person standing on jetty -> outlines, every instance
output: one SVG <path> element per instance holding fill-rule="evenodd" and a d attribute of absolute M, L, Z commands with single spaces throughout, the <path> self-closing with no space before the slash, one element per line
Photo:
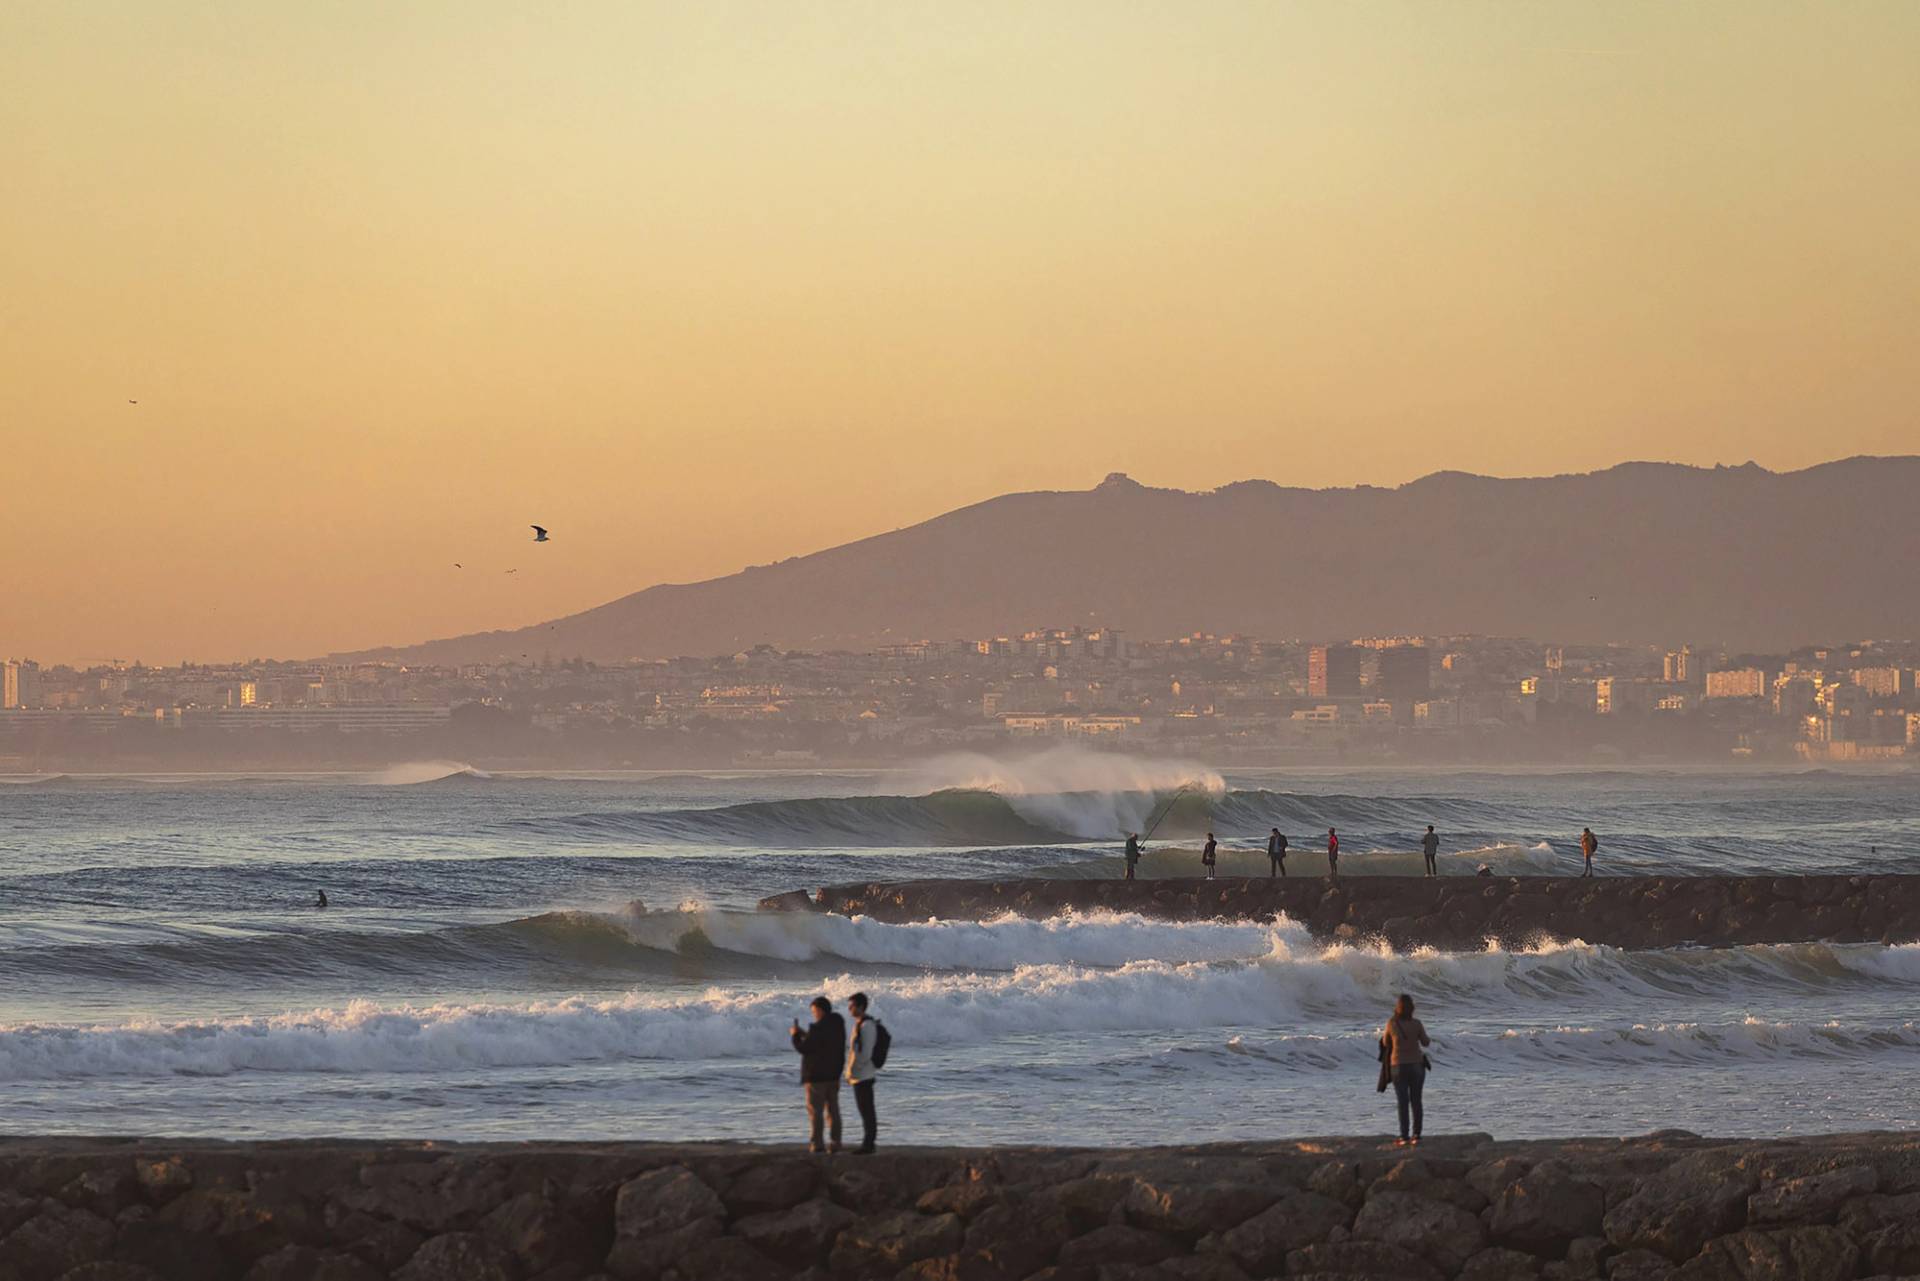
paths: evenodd
<path fill-rule="evenodd" d="M 842 1145 L 842 1122 L 839 1104 L 839 1089 L 848 1041 L 844 1020 L 834 1012 L 827 997 L 817 997 L 811 1003 L 812 1022 L 804 1032 L 796 1019 L 792 1024 L 791 1039 L 794 1048 L 802 1057 L 801 1075 L 810 1127 L 809 1152 L 840 1152 Z M 823 1122 L 827 1127 L 830 1146 L 823 1142 Z"/>
<path fill-rule="evenodd" d="M 1336 830 L 1330 827 L 1328 831 L 1327 842 L 1327 851 L 1329 874 L 1329 880 L 1337 880 L 1337 868 L 1339 849 L 1339 843 Z"/>
<path fill-rule="evenodd" d="M 1286 877 L 1285 862 L 1288 847 L 1288 838 L 1275 827 L 1271 831 L 1268 844 L 1268 851 L 1270 862 L 1270 877 Z"/>
<path fill-rule="evenodd" d="M 1414 1017 L 1414 1002 L 1409 994 L 1400 994 L 1381 1034 L 1382 1051 L 1387 1057 L 1397 1106 L 1400 1136 L 1395 1146 L 1419 1145 L 1423 1126 L 1423 1087 L 1428 1064 L 1424 1048 L 1431 1043 L 1422 1023 Z"/>
<path fill-rule="evenodd" d="M 1591 877 L 1593 873 L 1593 858 L 1598 846 L 1598 840 L 1588 827 L 1583 827 L 1579 843 L 1584 863 L 1583 877 Z"/>
<path fill-rule="evenodd" d="M 1421 841 L 1425 863 L 1425 875 L 1429 877 L 1437 877 L 1437 855 L 1439 840 L 1433 825 L 1429 824 Z"/>
<path fill-rule="evenodd" d="M 1201 859 L 1206 870 L 1206 880 L 1214 879 L 1217 854 L 1217 847 L 1214 834 L 1209 830 Z"/>
<path fill-rule="evenodd" d="M 1141 856 L 1140 838 L 1137 833 L 1130 833 L 1126 839 L 1124 856 L 1125 860 L 1124 879 L 1130 881 L 1135 879 L 1136 868 Z"/>
<path fill-rule="evenodd" d="M 869 999 L 865 993 L 856 993 L 848 998 L 848 1007 L 854 1021 L 852 1039 L 848 1049 L 845 1076 L 852 1088 L 863 1131 L 862 1144 L 856 1151 L 859 1155 L 870 1155 L 876 1150 L 877 1114 L 874 1092 L 879 1066 L 873 1057 L 880 1040 L 880 1024 L 869 1016 Z"/>

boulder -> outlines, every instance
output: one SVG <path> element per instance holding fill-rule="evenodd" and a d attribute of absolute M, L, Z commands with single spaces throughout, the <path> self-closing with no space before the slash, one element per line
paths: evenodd
<path fill-rule="evenodd" d="M 726 1189 L 723 1199 L 728 1212 L 737 1217 L 788 1209 L 812 1198 L 819 1184 L 820 1175 L 817 1163 L 807 1160 L 795 1158 L 765 1161 L 751 1166 L 737 1176 Z"/>
<path fill-rule="evenodd" d="M 1351 1226 L 1352 1212 L 1344 1203 L 1313 1192 L 1295 1192 L 1228 1231 L 1204 1238 L 1200 1247 L 1203 1252 L 1225 1254 L 1248 1272 L 1261 1277 L 1280 1273 L 1290 1252 L 1327 1240 L 1333 1231 Z"/>
<path fill-rule="evenodd" d="M 1681 1265 L 1678 1275 L 1686 1281 L 1844 1281 L 1855 1276 L 1861 1250 L 1846 1236 L 1831 1226 L 1815 1225 L 1772 1231 L 1747 1230 L 1714 1239 L 1698 1256 Z"/>
<path fill-rule="evenodd" d="M 692 1249 L 720 1234 L 720 1219 L 704 1217 L 673 1231 L 642 1237 L 617 1237 L 605 1260 L 606 1271 L 623 1281 L 654 1281 L 673 1270 Z"/>
<path fill-rule="evenodd" d="M 452 1232 L 433 1237 L 422 1244 L 409 1261 L 393 1274 L 394 1281 L 519 1281 L 520 1273 L 513 1257 L 504 1247 L 476 1232 Z"/>
<path fill-rule="evenodd" d="M 789 1276 L 789 1269 L 770 1259 L 737 1237 L 710 1237 L 697 1242 L 683 1254 L 675 1266 L 675 1273 L 688 1281 L 768 1281 Z"/>
<path fill-rule="evenodd" d="M 584 1254 L 581 1232 L 550 1199 L 540 1193 L 526 1192 L 511 1198 L 489 1213 L 483 1221 L 484 1229 L 489 1236 L 514 1254 L 529 1271 L 538 1272 L 555 1266 L 568 1258 Z"/>
<path fill-rule="evenodd" d="M 889 1276 L 911 1263 L 934 1256 L 956 1253 L 964 1240 L 964 1228 L 959 1216 L 952 1214 L 922 1215 L 912 1211 L 901 1211 L 869 1219 L 857 1219 L 839 1232 L 830 1254 L 830 1270 L 837 1276 Z"/>
<path fill-rule="evenodd" d="M 825 1262 L 838 1232 L 857 1218 L 853 1213 L 821 1197 L 788 1209 L 748 1216 L 733 1223 L 731 1232 L 759 1251 L 792 1266 L 803 1266 Z"/>
<path fill-rule="evenodd" d="M 677 1231 L 704 1219 L 723 1219 L 727 1210 L 718 1195 L 686 1166 L 674 1165 L 646 1172 L 622 1184 L 616 1196 L 614 1214 L 616 1235 L 620 1238 L 643 1238 Z"/>
<path fill-rule="evenodd" d="M 353 1255 L 301 1245 L 288 1245 L 258 1258 L 245 1274 L 245 1281 L 382 1281 L 387 1272 L 375 1268 Z"/>
<path fill-rule="evenodd" d="M 1161 1180 L 1138 1180 L 1124 1200 L 1124 1212 L 1129 1223 L 1151 1230 L 1183 1235 L 1193 1235 L 1230 1229 L 1273 1205 L 1279 1189 L 1265 1183 L 1228 1180 L 1204 1182 L 1172 1182 Z"/>
<path fill-rule="evenodd" d="M 958 1258 L 961 1275 L 971 1281 L 976 1278 L 1020 1279 L 1052 1263 L 1060 1247 L 1077 1234 L 1072 1220 L 1061 1210 L 1041 1202 L 1028 1200 L 995 1204 L 978 1213 L 966 1228 L 963 1248 Z"/>
<path fill-rule="evenodd" d="M 1109 1224 L 1065 1243 L 1058 1252 L 1058 1266 L 1062 1268 L 1096 1268 L 1106 1264 L 1152 1264 L 1168 1258 L 1178 1251 L 1178 1245 L 1169 1237 L 1143 1229 L 1122 1224 Z"/>
<path fill-rule="evenodd" d="M 1903 1276 L 1920 1275 L 1920 1219 L 1885 1224 L 1870 1233 L 1861 1241 L 1871 1272 Z"/>
<path fill-rule="evenodd" d="M 1458 1274 L 1459 1281 L 1531 1281 L 1540 1276 L 1540 1262 L 1535 1255 L 1503 1247 L 1491 1247 L 1482 1250 L 1469 1258 Z"/>
<path fill-rule="evenodd" d="M 1384 1242 L 1434 1260 L 1449 1274 L 1457 1270 L 1486 1244 L 1485 1232 L 1478 1217 L 1456 1206 L 1404 1192 L 1388 1191 L 1369 1197 L 1353 1223 L 1354 1239 Z"/>
<path fill-rule="evenodd" d="M 493 1162 L 447 1157 L 432 1161 L 392 1161 L 363 1167 L 358 1174 L 359 1187 L 345 1191 L 337 1200 L 342 1206 L 397 1220 L 431 1234 L 469 1228 L 508 1197 L 504 1168 Z M 181 1201 L 197 1196 L 191 1192 Z"/>
<path fill-rule="evenodd" d="M 1383 1242 L 1357 1240 L 1310 1246 L 1291 1252 L 1287 1260 L 1287 1274 L 1293 1278 L 1318 1274 L 1335 1277 L 1373 1277 L 1394 1278 L 1398 1281 L 1445 1281 L 1441 1270 L 1419 1255 Z"/>
<path fill-rule="evenodd" d="M 1693 1257 L 1712 1239 L 1738 1230 L 1743 1226 L 1747 1199 L 1753 1189 L 1753 1177 L 1722 1162 L 1717 1169 L 1688 1160 L 1643 1181 L 1636 1191 L 1604 1216 L 1604 1232 L 1610 1242 L 1620 1250 L 1650 1249 L 1677 1263 Z"/>
<path fill-rule="evenodd" d="M 1607 1262 L 1607 1281 L 1670 1281 L 1678 1276 L 1678 1269 L 1666 1256 L 1647 1249 L 1632 1249 L 1613 1256 Z"/>
<path fill-rule="evenodd" d="M 105 1259 L 116 1243 L 112 1223 L 91 1211 L 68 1208 L 56 1202 L 48 1202 L 37 1215 L 21 1223 L 0 1240 L 0 1276 L 16 1276 L 24 1280 L 58 1276 L 81 1265 Z"/>
<path fill-rule="evenodd" d="M 1577 1238 L 1599 1235 L 1605 1215 L 1605 1195 L 1596 1184 L 1574 1177 L 1563 1164 L 1549 1161 L 1541 1164 L 1505 1186 L 1494 1200 L 1486 1222 L 1493 1240 L 1556 1259 L 1564 1254 L 1567 1244 Z"/>
<path fill-rule="evenodd" d="M 1831 1223 L 1843 1204 L 1857 1197 L 1874 1193 L 1878 1186 L 1878 1175 L 1872 1167 L 1857 1165 L 1765 1185 L 1748 1199 L 1748 1219 L 1753 1224 Z"/>
<path fill-rule="evenodd" d="M 1004 1191 L 1003 1186 L 979 1180 L 966 1180 L 928 1190 L 915 1201 L 915 1209 L 928 1214 L 955 1213 L 964 1218 L 970 1218 L 1001 1201 Z"/>

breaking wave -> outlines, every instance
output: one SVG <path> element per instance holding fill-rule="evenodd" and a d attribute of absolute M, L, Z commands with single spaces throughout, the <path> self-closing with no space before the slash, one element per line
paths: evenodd
<path fill-rule="evenodd" d="M 1454 953 L 1315 943 L 1294 923 L 1175 923 L 1122 914 L 894 925 L 858 918 L 692 909 L 655 913 L 558 913 L 432 935 L 395 936 L 429 948 L 515 950 L 515 961 L 586 951 L 652 970 L 717 956 L 739 958 L 755 981 L 742 986 L 518 1003 L 354 1004 L 267 1017 L 89 1025 L 0 1025 L 0 1080 L 90 1076 L 154 1076 L 252 1071 L 424 1072 L 630 1059 L 738 1059 L 778 1052 L 787 1021 L 822 987 L 837 1000 L 863 987 L 904 1045 L 976 1044 L 1000 1037 L 1105 1032 L 1237 1034 L 1307 1055 L 1332 1032 L 1343 1060 L 1370 1047 L 1355 1012 L 1380 1010 L 1398 992 L 1506 1030 L 1458 1037 L 1459 1052 L 1488 1055 L 1669 1057 L 1698 1054 L 1858 1054 L 1920 1047 L 1920 1030 L 1907 1021 L 1865 1027 L 1749 1020 L 1731 1028 L 1613 1018 L 1578 1026 L 1564 1023 L 1566 1009 L 1636 1010 L 1675 1000 L 1743 1001 L 1881 988 L 1920 989 L 1920 946 L 1798 944 L 1634 953 L 1576 942 Z M 342 939 L 339 946 L 367 953 L 366 939 Z"/>

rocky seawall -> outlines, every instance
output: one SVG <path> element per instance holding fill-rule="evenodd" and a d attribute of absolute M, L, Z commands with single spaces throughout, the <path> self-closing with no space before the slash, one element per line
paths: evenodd
<path fill-rule="evenodd" d="M 1206 880 L 928 880 L 844 885 L 771 897 L 760 902 L 762 910 L 823 911 L 896 922 L 942 919 L 984 919 L 1007 913 L 1035 917 L 1101 910 L 1131 912 L 1168 919 L 1269 919 L 1281 912 L 1327 940 L 1382 939 L 1398 947 L 1480 948 L 1490 939 L 1514 946 L 1547 936 L 1629 948 L 1804 942 L 1898 943 L 1920 939 L 1920 876 L 1896 875 L 1796 877 L 1669 877 L 1627 878 L 1462 877 L 1244 878 Z"/>
<path fill-rule="evenodd" d="M 1596 1281 L 1805 1279 L 1920 1276 L 1920 1134 L 1888 1133 L 1770 1141 L 1708 1140 L 1671 1131 L 1642 1138 L 1499 1142 L 1475 1135 L 1434 1138 L 1417 1150 L 1350 1138 L 1131 1151 L 898 1149 L 863 1158 L 731 1145 L 454 1145 L 325 1141 L 248 1144 L 177 1141 L 19 1139 L 0 1141 L 0 1276 L 9 1281 L 656 1281 L 761 1281 L 768 1278 L 928 1281 L 1221 1281 L 1276 1277 Z"/>

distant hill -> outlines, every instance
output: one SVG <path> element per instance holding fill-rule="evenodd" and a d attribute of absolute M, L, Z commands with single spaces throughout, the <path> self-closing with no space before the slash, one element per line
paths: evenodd
<path fill-rule="evenodd" d="M 1708 469 L 1636 462 L 1589 474 L 1515 480 L 1441 472 L 1396 488 L 1304 489 L 1246 480 L 1204 494 L 1146 487 L 1116 473 L 1090 491 L 1013 493 L 858 542 L 700 583 L 656 586 L 550 623 L 352 655 L 426 662 L 486 661 L 531 653 L 611 659 L 730 653 L 760 643 L 803 649 L 857 648 L 906 639 L 988 636 L 1036 626 L 1099 623 L 1147 640 L 1204 630 L 1280 638 L 1435 632 L 1510 634 L 1575 641 L 1715 642 L 1764 649 L 1818 640 L 1920 635 L 1920 457 L 1860 457 L 1778 475 L 1753 464 Z"/>

